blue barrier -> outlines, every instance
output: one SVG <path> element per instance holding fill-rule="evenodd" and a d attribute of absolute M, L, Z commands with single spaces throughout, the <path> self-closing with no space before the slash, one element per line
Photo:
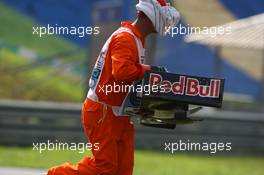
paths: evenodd
<path fill-rule="evenodd" d="M 220 0 L 221 3 L 228 9 L 237 17 L 239 18 L 243 18 L 258 14 L 264 12 L 264 1 L 262 0 L 242 0 L 238 1 L 230 0 Z"/>

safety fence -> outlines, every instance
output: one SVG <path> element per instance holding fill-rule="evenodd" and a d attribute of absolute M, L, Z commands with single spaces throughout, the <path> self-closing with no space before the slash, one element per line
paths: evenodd
<path fill-rule="evenodd" d="M 180 142 L 189 143 L 232 143 L 232 150 L 228 151 L 228 154 L 247 154 L 264 155 L 264 113 L 251 113 L 227 111 L 205 109 L 194 116 L 205 120 L 203 121 L 188 125 L 180 125 L 174 130 L 170 130 L 150 128 L 141 126 L 135 119 L 135 145 L 137 149 L 152 149 L 166 152 L 166 145 L 170 144 L 178 147 Z M 81 125 L 81 104 L 68 104 L 48 102 L 36 102 L 20 101 L 0 100 L 0 145 L 21 146 L 32 146 L 33 143 L 40 142 L 54 141 L 56 140 L 64 142 L 83 142 L 87 141 Z M 192 150 L 191 152 L 198 153 L 210 153 L 206 152 L 196 151 Z M 217 152 L 221 154 L 225 152 Z"/>

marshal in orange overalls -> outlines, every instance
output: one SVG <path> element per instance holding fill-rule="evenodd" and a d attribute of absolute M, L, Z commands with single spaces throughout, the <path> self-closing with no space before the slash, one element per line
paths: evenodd
<path fill-rule="evenodd" d="M 99 86 L 118 84 L 129 85 L 134 81 L 143 78 L 146 66 L 140 63 L 140 59 L 143 59 L 144 55 L 142 54 L 144 46 L 144 42 L 140 34 L 134 26 L 129 22 L 122 22 L 121 26 L 122 30 L 112 35 L 102 50 L 97 62 L 96 72 L 92 75 L 96 78 L 91 83 L 93 91 L 89 91 L 88 96 L 84 103 L 82 110 L 82 123 L 89 140 L 92 144 L 99 143 L 99 150 L 92 150 L 93 158 L 86 157 L 76 165 L 66 164 L 52 168 L 48 171 L 48 175 L 132 175 L 133 171 L 134 157 L 134 130 L 133 125 L 128 116 L 117 116 L 113 108 L 121 105 L 127 93 L 123 92 L 116 93 L 112 92 L 107 95 L 99 89 Z"/>

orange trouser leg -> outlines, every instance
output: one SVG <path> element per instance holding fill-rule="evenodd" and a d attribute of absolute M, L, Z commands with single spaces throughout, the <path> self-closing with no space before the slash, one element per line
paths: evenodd
<path fill-rule="evenodd" d="M 125 126 L 127 126 L 124 128 L 126 128 L 122 135 L 120 140 L 118 142 L 118 175 L 131 175 L 133 174 L 134 160 L 134 127 L 132 123 L 128 122 Z"/>
<path fill-rule="evenodd" d="M 114 116 L 110 108 L 104 109 L 103 105 L 96 103 L 92 102 L 88 100 L 85 104 L 82 111 L 82 120 L 84 129 L 89 139 L 92 144 L 98 143 L 99 147 L 99 150 L 92 150 L 94 158 L 86 158 L 81 161 L 76 165 L 72 165 L 68 163 L 50 169 L 47 175 L 122 175 L 132 175 L 133 170 L 134 138 L 134 133 L 133 126 L 127 117 L 118 117 Z"/>

